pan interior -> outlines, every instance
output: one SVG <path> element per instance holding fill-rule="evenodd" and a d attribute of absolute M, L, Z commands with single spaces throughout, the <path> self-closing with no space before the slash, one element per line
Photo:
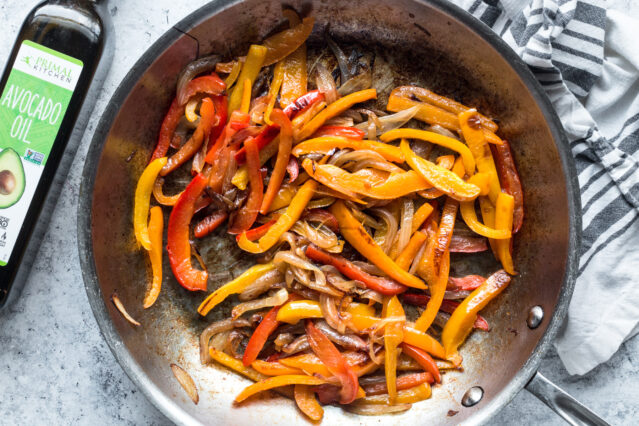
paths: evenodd
<path fill-rule="evenodd" d="M 519 372 L 546 331 L 548 319 L 536 331 L 526 328 L 527 309 L 538 304 L 548 313 L 554 312 L 567 271 L 570 246 L 570 195 L 560 154 L 558 130 L 548 121 L 527 83 L 492 45 L 440 6 L 414 1 L 361 0 L 346 2 L 339 1 L 289 2 L 297 11 L 317 18 L 311 41 L 314 46 L 322 45 L 325 30 L 344 47 L 356 44 L 375 55 L 375 68 L 381 73 L 375 84 L 380 90 L 379 104 L 382 108 L 391 88 L 401 84 L 417 84 L 480 109 L 483 113 L 499 119 L 501 134 L 511 142 L 525 191 L 526 219 L 515 245 L 515 260 L 519 273 L 508 289 L 482 312 L 493 328 L 489 333 L 475 332 L 462 349 L 465 372 L 446 373 L 443 385 L 433 388 L 433 397 L 402 414 L 375 418 L 376 423 L 392 424 L 401 421 L 455 425 L 487 409 Z M 81 230 L 92 241 L 87 246 L 94 256 L 83 264 L 90 297 L 99 298 L 96 312 L 110 344 L 126 370 L 165 413 L 180 423 L 218 423 L 249 424 L 269 418 L 269 423 L 303 422 L 293 402 L 270 394 L 236 407 L 232 398 L 250 382 L 216 365 L 200 366 L 198 350 L 198 335 L 209 322 L 226 315 L 225 309 L 217 309 L 204 320 L 195 311 L 205 295 L 184 291 L 175 281 L 165 258 L 163 290 L 155 306 L 145 311 L 141 306 L 150 273 L 145 254 L 136 247 L 132 229 L 132 197 L 138 177 L 145 166 L 156 141 L 159 126 L 174 93 L 176 80 L 181 68 L 200 55 L 215 53 L 226 55 L 243 54 L 250 43 L 259 41 L 282 21 L 280 1 L 250 0 L 242 2 L 216 2 L 201 9 L 164 36 L 130 73 L 105 113 L 93 143 L 104 148 L 92 150 L 84 173 L 95 179 L 84 191 L 90 207 L 87 230 Z M 254 258 L 242 253 L 231 238 L 221 231 L 197 244 L 210 272 L 209 290 L 216 288 L 254 263 Z M 169 364 L 177 363 L 191 374 L 200 389 L 200 404 L 193 405 L 172 375 Z M 498 268 L 494 262 L 470 262 L 462 255 L 455 256 L 452 274 L 488 273 Z M 354 424 L 370 420 L 327 406 L 324 421 Z M 465 408 L 458 402 L 469 387 L 479 385 L 486 391 L 483 401 L 475 407 Z M 109 300 L 115 291 L 133 316 L 143 324 L 135 329 L 123 320 Z M 454 417 L 447 417 L 448 410 L 459 411 Z"/>

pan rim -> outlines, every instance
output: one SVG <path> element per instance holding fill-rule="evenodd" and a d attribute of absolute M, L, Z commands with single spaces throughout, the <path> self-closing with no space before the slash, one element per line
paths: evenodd
<path fill-rule="evenodd" d="M 108 134 L 121 105 L 139 79 L 158 55 L 201 21 L 236 4 L 238 0 L 220 0 L 200 7 L 169 29 L 145 51 L 119 84 L 102 114 L 91 141 L 82 174 L 77 216 L 78 246 L 81 270 L 89 302 L 101 332 L 111 351 L 126 374 L 156 408 L 176 424 L 200 424 L 159 389 L 145 373 L 126 348 L 111 319 L 104 302 L 95 267 L 92 242 L 91 211 L 97 166 Z M 483 406 L 467 420 L 467 424 L 484 424 L 510 402 L 535 374 L 543 356 L 556 336 L 565 317 L 575 284 L 577 273 L 581 235 L 581 209 L 579 188 L 576 170 L 569 144 L 560 121 L 543 89 L 521 58 L 495 33 L 486 25 L 461 8 L 444 0 L 412 0 L 416 3 L 433 7 L 455 19 L 481 37 L 505 59 L 521 79 L 542 113 L 557 147 L 564 174 L 568 204 L 569 226 L 568 249 L 565 272 L 558 300 L 546 330 L 524 364 L 509 383 L 498 393 L 488 405 Z"/>

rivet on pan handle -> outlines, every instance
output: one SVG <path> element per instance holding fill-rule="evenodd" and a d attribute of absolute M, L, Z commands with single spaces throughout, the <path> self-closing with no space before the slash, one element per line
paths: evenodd
<path fill-rule="evenodd" d="M 526 386 L 526 389 L 549 407 L 570 424 L 576 426 L 586 425 L 599 426 L 609 426 L 609 424 L 592 411 L 578 401 L 545 377 L 541 373 L 537 372 L 532 378 Z"/>

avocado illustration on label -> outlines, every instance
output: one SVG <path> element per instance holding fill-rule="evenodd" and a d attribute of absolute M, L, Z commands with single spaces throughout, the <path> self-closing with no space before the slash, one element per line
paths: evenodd
<path fill-rule="evenodd" d="M 13 205 L 19 201 L 25 190 L 25 176 L 21 158 L 12 148 L 5 148 L 0 154 L 0 209 L 5 209 Z"/>

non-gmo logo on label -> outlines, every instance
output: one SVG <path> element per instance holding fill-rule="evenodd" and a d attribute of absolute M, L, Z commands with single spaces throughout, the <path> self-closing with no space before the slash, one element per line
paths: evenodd
<path fill-rule="evenodd" d="M 24 159 L 35 164 L 40 165 L 41 165 L 44 160 L 44 154 L 39 152 L 34 151 L 30 149 L 26 149 L 25 156 L 24 154 Z"/>

